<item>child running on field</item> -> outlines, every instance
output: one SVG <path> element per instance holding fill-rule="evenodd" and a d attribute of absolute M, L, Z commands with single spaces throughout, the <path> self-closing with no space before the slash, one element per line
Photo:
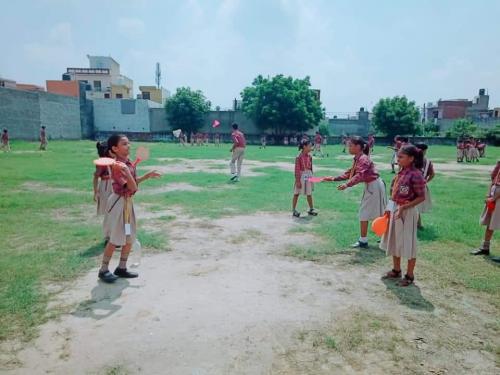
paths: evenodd
<path fill-rule="evenodd" d="M 382 278 L 387 279 L 401 279 L 401 257 L 408 259 L 407 271 L 404 277 L 400 282 L 400 286 L 408 286 L 414 282 L 414 269 L 416 264 L 417 248 L 417 233 L 418 211 L 416 207 L 425 200 L 425 189 L 426 183 L 421 171 L 424 165 L 423 152 L 413 145 L 404 145 L 398 153 L 397 160 L 401 169 L 392 181 L 391 188 L 391 198 L 386 210 L 386 215 L 390 215 L 388 228 L 381 240 L 380 247 L 393 257 L 393 268 Z"/>
<path fill-rule="evenodd" d="M 312 196 L 313 188 L 313 183 L 309 181 L 309 178 L 313 176 L 312 158 L 310 154 L 312 147 L 310 140 L 302 140 L 299 146 L 300 153 L 295 160 L 295 176 L 294 193 L 292 202 L 293 216 L 296 217 L 300 217 L 300 213 L 296 209 L 299 195 L 306 195 L 307 200 L 309 207 L 308 215 L 317 216 L 318 212 L 314 209 Z"/>
<path fill-rule="evenodd" d="M 111 173 L 113 193 L 110 196 L 107 203 L 105 221 L 104 227 L 109 231 L 109 240 L 105 247 L 101 267 L 97 276 L 105 282 L 110 283 L 114 282 L 118 277 L 127 278 L 134 278 L 139 277 L 137 273 L 128 271 L 126 265 L 131 248 L 136 236 L 136 222 L 133 204 L 133 196 L 137 192 L 139 184 L 148 179 L 161 176 L 155 170 L 147 173 L 141 177 L 136 177 L 136 166 L 129 160 L 130 144 L 128 139 L 125 135 L 115 134 L 108 139 L 108 149 L 115 156 L 116 161 L 111 167 Z M 118 245 L 122 247 L 119 265 L 112 274 L 109 270 L 108 267 L 114 251 Z"/>

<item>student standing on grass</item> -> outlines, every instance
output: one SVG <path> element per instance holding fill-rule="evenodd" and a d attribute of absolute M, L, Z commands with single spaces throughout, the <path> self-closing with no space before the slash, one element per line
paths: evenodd
<path fill-rule="evenodd" d="M 373 153 L 374 146 L 375 142 L 375 138 L 372 133 L 368 137 L 367 143 L 369 148 L 370 153 Z"/>
<path fill-rule="evenodd" d="M 495 230 L 500 230 L 500 206 L 498 203 L 498 198 L 500 198 L 500 161 L 498 161 L 491 175 L 491 184 L 486 197 L 484 210 L 480 218 L 480 224 L 486 226 L 486 228 L 483 242 L 481 246 L 470 253 L 473 255 L 490 255 L 490 242 L 493 236 Z M 491 259 L 500 263 L 500 257 L 496 257 Z"/>
<path fill-rule="evenodd" d="M 105 217 L 108 198 L 113 193 L 111 178 L 111 171 L 109 166 L 96 166 L 96 170 L 94 174 L 93 182 L 94 200 L 97 204 L 97 215 Z M 107 143 L 103 142 L 97 142 L 96 146 L 99 157 L 110 157 L 107 146 Z M 104 236 L 106 243 L 109 239 L 109 231 L 106 225 L 108 220 L 104 219 L 103 222 L 103 230 Z"/>
<path fill-rule="evenodd" d="M 128 139 L 125 135 L 114 134 L 108 140 L 108 148 L 116 158 L 116 162 L 111 167 L 111 173 L 113 193 L 109 197 L 107 204 L 105 221 L 110 235 L 109 241 L 105 246 L 102 264 L 98 274 L 98 277 L 105 282 L 110 283 L 115 281 L 118 277 L 127 278 L 132 278 L 139 277 L 137 273 L 128 271 L 126 265 L 130 251 L 136 237 L 136 221 L 132 198 L 137 191 L 140 183 L 150 178 L 153 178 L 161 176 L 156 171 L 152 171 L 139 178 L 136 177 L 136 167 L 129 159 L 130 143 Z M 110 260 L 117 246 L 122 247 L 119 265 L 112 274 L 108 268 Z"/>
<path fill-rule="evenodd" d="M 3 129 L 1 140 L 1 149 L 5 152 L 9 152 L 10 150 L 9 136 L 8 131 L 7 129 Z"/>
<path fill-rule="evenodd" d="M 317 216 L 317 212 L 314 208 L 312 194 L 313 190 L 313 183 L 309 181 L 309 178 L 313 176 L 312 158 L 310 154 L 311 150 L 311 142 L 308 140 L 302 140 L 299 146 L 300 153 L 295 160 L 295 176 L 294 193 L 292 203 L 293 217 L 300 217 L 300 213 L 296 209 L 299 195 L 306 195 L 306 197 L 309 207 L 308 215 Z"/>
<path fill-rule="evenodd" d="M 323 140 L 323 138 L 319 132 L 316 132 L 314 139 L 314 149 L 313 154 L 315 157 L 317 152 L 318 153 L 321 155 L 322 158 L 324 156 L 321 148 Z"/>
<path fill-rule="evenodd" d="M 348 150 L 351 155 L 354 155 L 353 165 L 344 174 L 330 179 L 333 181 L 342 181 L 347 180 L 347 182 L 338 186 L 338 190 L 344 190 L 360 183 L 365 184 L 359 212 L 360 228 L 360 236 L 358 241 L 351 246 L 354 248 L 368 248 L 368 240 L 367 236 L 368 230 L 368 222 L 377 218 L 383 215 L 386 205 L 386 192 L 385 185 L 375 168 L 373 161 L 369 157 L 369 146 L 365 140 L 357 136 L 353 136 L 348 143 Z"/>
<path fill-rule="evenodd" d="M 465 155 L 466 150 L 465 149 L 465 144 L 464 142 L 460 137 L 457 141 L 457 161 L 458 163 L 463 162 Z"/>
<path fill-rule="evenodd" d="M 46 133 L 46 127 L 44 126 L 42 126 L 40 132 L 40 145 L 39 149 L 45 151 L 48 145 Z"/>
<path fill-rule="evenodd" d="M 232 125 L 233 131 L 231 136 L 233 141 L 233 145 L 230 151 L 232 152 L 232 158 L 230 164 L 230 169 L 232 176 L 230 181 L 238 181 L 241 175 L 241 169 L 245 150 L 246 146 L 246 142 L 244 134 L 238 129 L 238 123 L 233 123 Z"/>
<path fill-rule="evenodd" d="M 425 200 L 425 189 L 426 183 L 421 171 L 423 167 L 424 159 L 422 151 L 412 145 L 404 145 L 398 153 L 397 158 L 400 170 L 393 180 L 391 186 L 391 197 L 385 213 L 390 216 L 388 228 L 381 240 L 380 247 L 393 257 L 393 269 L 383 276 L 384 279 L 401 279 L 401 257 L 408 259 L 407 272 L 400 282 L 400 286 L 408 286 L 414 282 L 414 269 L 416 264 L 417 248 L 417 233 L 418 211 L 416 207 Z"/>
<path fill-rule="evenodd" d="M 425 143 L 419 143 L 415 146 L 422 151 L 424 158 L 424 164 L 422 169 L 422 173 L 426 183 L 425 197 L 425 201 L 418 205 L 419 216 L 418 223 L 418 229 L 423 229 L 422 221 L 421 219 L 422 213 L 428 213 L 432 208 L 432 203 L 430 191 L 429 186 L 429 182 L 433 179 L 435 175 L 433 165 L 431 161 L 425 157 L 428 147 Z"/>
<path fill-rule="evenodd" d="M 261 137 L 260 142 L 261 140 L 261 146 L 259 147 L 260 149 L 264 148 L 265 149 L 267 145 L 267 138 L 265 134 L 264 133 Z"/>

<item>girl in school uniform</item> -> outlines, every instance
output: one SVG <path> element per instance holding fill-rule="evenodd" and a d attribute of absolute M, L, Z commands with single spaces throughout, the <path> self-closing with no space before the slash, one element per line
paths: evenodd
<path fill-rule="evenodd" d="M 109 231 L 109 240 L 105 247 L 102 264 L 98 274 L 98 277 L 105 282 L 110 283 L 114 282 L 118 277 L 127 278 L 132 278 L 139 277 L 137 273 L 128 271 L 126 265 L 131 248 L 136 236 L 136 221 L 133 203 L 133 197 L 137 190 L 140 183 L 150 178 L 153 178 L 161 176 L 155 170 L 147 173 L 141 177 L 136 177 L 136 167 L 129 159 L 130 143 L 128 139 L 125 135 L 115 134 L 108 139 L 108 149 L 116 157 L 116 162 L 111 167 L 111 175 L 113 192 L 108 199 L 105 219 L 107 227 Z M 119 266 L 111 273 L 108 268 L 110 260 L 117 245 L 122 247 Z"/>
<path fill-rule="evenodd" d="M 465 155 L 465 144 L 463 140 L 462 139 L 458 139 L 457 144 L 457 161 L 458 163 L 463 162 Z"/>
<path fill-rule="evenodd" d="M 415 145 L 418 149 L 422 151 L 424 158 L 423 167 L 421 170 L 426 183 L 425 197 L 425 201 L 418 205 L 419 216 L 418 223 L 418 228 L 423 229 L 421 218 L 421 214 L 429 212 L 432 208 L 432 204 L 431 195 L 429 187 L 429 182 L 433 179 L 435 175 L 433 165 L 431 161 L 426 158 L 426 154 L 428 147 L 425 143 L 419 143 Z"/>
<path fill-rule="evenodd" d="M 5 150 L 4 151 L 4 152 L 8 152 L 10 151 L 9 136 L 8 131 L 7 129 L 3 129 L 1 140 L 1 149 Z"/>
<path fill-rule="evenodd" d="M 483 242 L 481 246 L 470 253 L 473 255 L 490 255 L 490 242 L 493 236 L 494 231 L 500 229 L 500 204 L 498 200 L 500 197 L 500 160 L 499 160 L 491 174 L 491 182 L 485 202 L 485 206 L 480 218 L 480 224 L 486 226 L 486 228 Z M 495 261 L 500 262 L 500 258 L 491 258 Z"/>
<path fill-rule="evenodd" d="M 295 178 L 294 193 L 292 202 L 293 214 L 294 217 L 300 217 L 300 213 L 296 209 L 298 199 L 299 195 L 306 195 L 307 200 L 309 207 L 308 215 L 317 216 L 317 212 L 314 208 L 312 195 L 313 189 L 313 183 L 309 181 L 309 178 L 313 176 L 312 158 L 310 154 L 312 147 L 310 140 L 302 140 L 299 146 L 300 153 L 295 160 Z"/>
<path fill-rule="evenodd" d="M 469 154 L 469 158 L 471 162 L 479 162 L 479 156 L 480 156 L 479 152 L 477 148 L 477 143 L 475 139 L 473 138 L 471 138 L 470 143 Z"/>
<path fill-rule="evenodd" d="M 93 183 L 94 196 L 94 200 L 97 204 L 97 215 L 103 215 L 106 213 L 106 209 L 107 201 L 112 192 L 111 174 L 110 167 L 96 166 L 96 170 L 94 174 Z M 107 147 L 106 143 L 97 142 L 96 146 L 99 157 L 110 157 Z"/>
<path fill-rule="evenodd" d="M 333 181 L 343 181 L 347 180 L 347 182 L 338 186 L 338 190 L 344 190 L 360 183 L 364 183 L 364 190 L 360 206 L 359 214 L 360 226 L 360 236 L 358 241 L 351 246 L 354 248 L 368 248 L 368 240 L 367 236 L 368 230 L 368 222 L 383 215 L 386 205 L 386 194 L 385 185 L 375 168 L 373 161 L 369 157 L 370 148 L 367 142 L 362 138 L 358 136 L 353 136 L 348 143 L 348 150 L 351 155 L 354 155 L 353 165 L 344 174 L 330 179 Z"/>
<path fill-rule="evenodd" d="M 401 279 L 401 257 L 408 259 L 407 271 L 404 277 L 400 282 L 400 286 L 408 286 L 414 282 L 414 269 L 416 264 L 417 248 L 417 233 L 418 211 L 416 207 L 425 200 L 425 189 L 426 183 L 421 171 L 424 161 L 423 152 L 413 145 L 404 145 L 397 154 L 398 163 L 401 169 L 392 181 L 391 188 L 391 197 L 385 213 L 390 216 L 388 229 L 381 239 L 380 247 L 393 257 L 393 269 L 383 276 L 384 279 Z"/>

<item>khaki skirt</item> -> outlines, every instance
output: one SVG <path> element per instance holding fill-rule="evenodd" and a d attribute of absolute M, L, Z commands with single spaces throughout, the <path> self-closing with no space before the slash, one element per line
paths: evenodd
<path fill-rule="evenodd" d="M 495 208 L 492 212 L 488 212 L 486 204 L 480 217 L 480 225 L 486 225 L 488 229 L 493 230 L 500 230 L 500 203 L 497 198 L 500 198 L 500 186 L 493 186 L 492 191 L 490 195 L 496 199 L 496 204 Z"/>
<path fill-rule="evenodd" d="M 298 187 L 294 186 L 294 194 L 297 195 L 311 195 L 314 190 L 314 188 L 313 183 L 309 181 L 309 177 L 312 177 L 313 175 L 312 171 L 308 170 L 306 170 L 302 172 L 300 180 L 301 182 L 301 188 L 296 188 Z"/>
<path fill-rule="evenodd" d="M 432 208 L 432 202 L 430 190 L 427 184 L 426 183 L 425 196 L 425 200 L 417 206 L 418 212 L 420 213 L 424 213 L 429 212 Z"/>
<path fill-rule="evenodd" d="M 477 148 L 473 147 L 471 147 L 468 151 L 468 157 L 471 158 L 479 158 L 479 152 Z"/>
<path fill-rule="evenodd" d="M 125 224 L 125 197 L 112 193 L 109 197 L 107 203 L 106 213 L 104 218 L 103 227 L 105 237 L 109 238 L 109 242 L 115 245 L 120 246 L 134 243 L 136 236 L 136 221 L 132 198 L 127 198 L 129 203 L 130 220 L 130 234 L 126 235 Z"/>
<path fill-rule="evenodd" d="M 394 211 L 391 215 L 387 232 L 383 236 L 380 244 L 380 248 L 386 251 L 387 255 L 388 255 L 410 259 L 416 258 L 417 254 L 417 236 L 418 210 L 414 207 L 404 210 L 401 218 L 397 219 L 394 218 Z"/>
<path fill-rule="evenodd" d="M 112 193 L 113 192 L 112 187 L 112 181 L 109 179 L 100 179 L 98 186 L 98 191 L 99 197 L 97 203 L 97 215 L 105 215 L 107 206 L 107 202 L 109 197 Z"/>
<path fill-rule="evenodd" d="M 378 178 L 370 183 L 366 183 L 365 186 L 360 206 L 359 213 L 359 217 L 360 221 L 370 221 L 374 219 L 383 215 L 387 204 L 385 184 L 381 178 Z"/>

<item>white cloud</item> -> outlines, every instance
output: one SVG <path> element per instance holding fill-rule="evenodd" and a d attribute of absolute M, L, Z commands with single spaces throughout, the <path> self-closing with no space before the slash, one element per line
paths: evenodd
<path fill-rule="evenodd" d="M 144 22 L 140 19 L 136 18 L 120 18 L 117 23 L 117 27 L 119 32 L 123 35 L 131 39 L 133 39 L 141 36 L 144 34 L 145 28 Z"/>

